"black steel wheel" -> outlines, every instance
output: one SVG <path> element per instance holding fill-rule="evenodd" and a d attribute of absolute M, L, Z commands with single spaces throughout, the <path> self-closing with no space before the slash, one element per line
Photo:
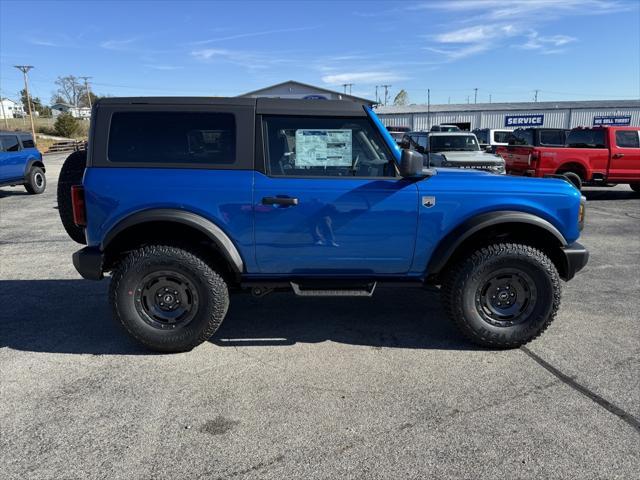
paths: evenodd
<path fill-rule="evenodd" d="M 194 252 L 173 246 L 158 245 L 144 247 L 129 253 L 118 265 L 113 274 L 110 289 L 110 299 L 115 318 L 131 336 L 150 349 L 163 352 L 177 352 L 188 351 L 208 339 L 218 328 L 223 320 L 229 305 L 228 288 L 223 278 L 206 262 Z"/>
<path fill-rule="evenodd" d="M 527 245 L 504 243 L 490 245 L 474 252 L 459 261 L 445 276 L 441 289 L 443 304 L 451 320 L 468 339 L 479 345 L 496 348 L 514 348 L 524 344 L 541 334 L 552 322 L 559 307 L 561 293 L 559 276 L 556 267 L 546 254 L 535 248 Z"/>
<path fill-rule="evenodd" d="M 42 168 L 33 166 L 28 174 L 27 180 L 24 186 L 27 192 L 31 194 L 40 194 L 44 192 L 46 188 L 46 179 L 44 170 Z"/>

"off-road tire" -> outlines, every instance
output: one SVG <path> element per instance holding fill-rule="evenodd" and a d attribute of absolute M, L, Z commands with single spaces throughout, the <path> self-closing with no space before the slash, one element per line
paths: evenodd
<path fill-rule="evenodd" d="M 147 246 L 131 252 L 116 266 L 110 285 L 110 298 L 114 319 L 121 324 L 132 337 L 149 349 L 160 352 L 179 352 L 188 351 L 210 338 L 220 326 L 226 314 L 229 304 L 228 287 L 222 277 L 208 264 L 196 254 L 186 249 L 165 245 Z M 197 308 L 193 317 L 186 325 L 178 326 L 173 329 L 164 329 L 151 325 L 142 312 L 138 296 L 145 287 L 144 279 L 159 272 L 172 272 L 187 279 L 191 284 L 198 299 Z"/>
<path fill-rule="evenodd" d="M 24 186 L 27 192 L 31 194 L 40 194 L 44 192 L 46 188 L 46 177 L 43 169 L 34 165 L 30 170 L 27 176 L 26 182 Z"/>
<path fill-rule="evenodd" d="M 634 192 L 639 193 L 640 193 L 640 182 L 638 183 L 632 183 L 631 182 L 630 187 Z"/>
<path fill-rule="evenodd" d="M 582 187 L 582 180 L 580 176 L 576 173 L 572 172 L 566 172 L 562 174 L 573 184 L 576 189 L 580 191 Z"/>
<path fill-rule="evenodd" d="M 87 153 L 84 149 L 71 153 L 65 160 L 59 175 L 57 189 L 57 196 L 58 210 L 62 224 L 70 238 L 76 242 L 82 244 L 86 244 L 84 229 L 74 224 L 73 219 L 71 192 L 71 187 L 82 183 L 83 174 L 86 166 L 86 157 Z"/>
<path fill-rule="evenodd" d="M 543 252 L 530 246 L 510 243 L 497 243 L 481 248 L 469 256 L 459 261 L 445 276 L 441 289 L 443 305 L 450 319 L 468 340 L 483 347 L 507 349 L 519 347 L 540 335 L 553 321 L 560 305 L 561 291 L 560 279 L 555 265 Z M 484 319 L 478 306 L 478 302 L 483 280 L 492 273 L 505 268 L 523 272 L 535 283 L 536 298 L 532 305 L 532 312 L 521 322 L 513 325 L 499 326 L 489 323 Z"/>

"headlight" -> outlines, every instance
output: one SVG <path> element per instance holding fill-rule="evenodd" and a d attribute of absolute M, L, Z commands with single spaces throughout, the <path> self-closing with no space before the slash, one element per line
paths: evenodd
<path fill-rule="evenodd" d="M 578 220 L 579 228 L 581 231 L 584 227 L 585 214 L 586 206 L 586 197 L 582 196 L 581 196 L 578 215 Z"/>

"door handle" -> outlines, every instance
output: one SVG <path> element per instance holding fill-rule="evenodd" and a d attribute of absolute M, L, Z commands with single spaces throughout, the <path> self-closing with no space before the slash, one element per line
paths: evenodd
<path fill-rule="evenodd" d="M 261 200 L 263 205 L 273 205 L 292 206 L 296 206 L 299 202 L 298 198 L 275 196 L 277 197 L 265 197 Z"/>
<path fill-rule="evenodd" d="M 624 156 L 625 155 L 621 153 L 617 153 L 612 155 L 612 158 L 623 158 Z"/>

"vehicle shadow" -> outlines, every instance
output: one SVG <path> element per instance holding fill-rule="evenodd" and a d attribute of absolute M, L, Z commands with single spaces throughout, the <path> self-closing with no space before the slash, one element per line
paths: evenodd
<path fill-rule="evenodd" d="M 0 189 L 0 198 L 6 197 L 17 196 L 25 196 L 30 195 L 29 193 L 25 191 L 23 187 L 10 187 L 6 188 Z"/>
<path fill-rule="evenodd" d="M 372 298 L 301 298 L 288 293 L 275 293 L 263 298 L 255 298 L 247 294 L 234 294 L 226 320 L 211 341 L 220 347 L 259 346 L 283 347 L 299 343 L 314 343 L 326 341 L 383 348 L 449 349 L 464 350 L 476 348 L 465 341 L 450 324 L 443 314 L 437 293 L 415 289 L 379 289 Z M 110 355 L 146 355 L 150 353 L 131 339 L 112 319 L 107 297 L 108 281 L 92 282 L 80 280 L 12 280 L 0 281 L 0 346 L 25 351 L 77 354 Z"/>
<path fill-rule="evenodd" d="M 586 197 L 588 201 L 600 201 L 617 200 L 640 199 L 640 195 L 630 189 L 626 190 L 612 189 L 604 187 L 595 189 L 583 190 L 580 192 Z"/>

